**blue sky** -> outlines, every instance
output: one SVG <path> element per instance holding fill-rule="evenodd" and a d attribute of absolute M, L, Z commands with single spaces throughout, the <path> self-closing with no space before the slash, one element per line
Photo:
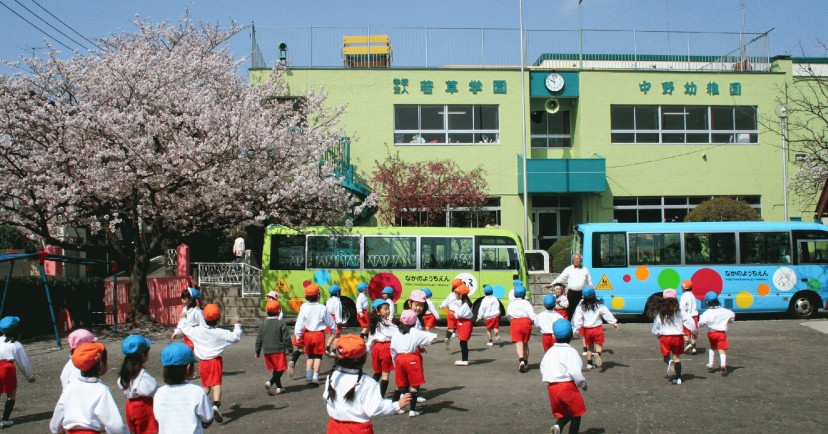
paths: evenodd
<path fill-rule="evenodd" d="M 518 28 L 519 22 L 518 0 L 391 0 L 215 1 L 191 1 L 185 2 L 152 0 L 142 1 L 64 0 L 0 0 L 0 58 L 15 60 L 18 56 L 42 53 L 45 35 L 13 13 L 10 8 L 80 53 L 86 51 L 24 9 L 29 8 L 70 37 L 87 46 L 91 45 L 51 17 L 40 6 L 91 40 L 116 33 L 134 31 L 133 20 L 137 14 L 150 22 L 175 21 L 188 9 L 194 19 L 228 24 L 232 19 L 244 25 L 255 21 L 257 27 L 288 26 L 348 26 Z M 741 0 L 583 0 L 583 29 L 663 30 L 717 32 L 740 32 L 742 25 Z M 818 40 L 828 41 L 824 17 L 828 15 L 828 3 L 824 0 L 746 0 L 746 32 L 759 33 L 775 28 L 770 34 L 770 53 L 828 57 L 827 51 L 816 44 Z M 523 0 L 525 28 L 533 29 L 577 30 L 578 26 L 578 0 Z M 237 58 L 248 55 L 250 48 L 249 33 L 245 31 L 230 41 L 231 50 Z M 54 43 L 62 52 L 70 52 L 66 48 Z M 7 73 L 8 69 L 0 67 L 0 73 Z M 260 45 L 272 44 L 261 40 Z"/>

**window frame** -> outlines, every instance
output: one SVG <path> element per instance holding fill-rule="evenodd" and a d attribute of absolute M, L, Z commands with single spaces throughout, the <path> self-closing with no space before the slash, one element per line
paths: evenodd
<path fill-rule="evenodd" d="M 441 104 L 394 104 L 394 133 L 393 142 L 395 146 L 409 146 L 460 145 L 464 146 L 475 145 L 501 145 L 500 136 L 501 132 L 500 123 L 500 106 L 496 104 L 442 104 L 442 129 L 423 129 L 423 107 L 439 107 Z M 470 107 L 472 116 L 471 121 L 471 129 L 453 129 L 449 127 L 452 109 L 456 110 L 460 107 Z M 417 108 L 417 129 L 397 129 L 397 108 L 409 108 L 414 106 Z M 484 107 L 494 108 L 497 122 L 496 129 L 476 128 L 478 114 Z M 472 142 L 451 142 L 451 135 L 472 134 Z M 443 135 L 442 141 L 430 142 L 426 140 L 424 136 L 434 136 Z M 404 141 L 407 135 L 412 137 L 410 141 Z M 397 141 L 398 137 L 403 137 L 403 141 Z M 414 141 L 418 136 L 420 141 Z M 481 140 L 476 140 L 479 136 Z"/>
<path fill-rule="evenodd" d="M 706 144 L 730 144 L 755 145 L 759 144 L 759 115 L 758 106 L 750 105 L 717 106 L 693 105 L 640 105 L 618 104 L 610 106 L 610 130 L 611 144 L 625 145 L 634 144 L 689 144 L 693 145 Z M 658 129 L 638 129 L 638 108 L 643 109 L 657 108 Z M 632 123 L 631 128 L 616 128 L 612 127 L 613 119 L 613 110 L 632 109 Z M 706 115 L 703 122 L 707 125 L 707 129 L 687 129 L 687 123 L 690 112 L 695 112 L 699 109 L 704 109 Z M 724 109 L 730 110 L 732 129 L 714 129 L 714 112 L 720 113 Z M 752 110 L 754 125 L 754 129 L 737 128 L 737 114 L 738 110 Z M 665 122 L 665 116 L 669 116 L 682 113 L 682 129 L 667 129 Z M 646 140 L 639 140 L 639 136 L 657 136 L 658 141 Z M 665 140 L 665 135 L 682 136 L 682 140 Z M 615 140 L 622 135 L 632 136 L 632 141 Z M 698 137 L 707 135 L 707 140 L 694 140 L 688 141 L 688 137 Z M 729 141 L 713 140 L 717 136 L 729 136 Z M 682 109 L 681 113 L 671 113 L 667 109 L 678 109 Z"/>

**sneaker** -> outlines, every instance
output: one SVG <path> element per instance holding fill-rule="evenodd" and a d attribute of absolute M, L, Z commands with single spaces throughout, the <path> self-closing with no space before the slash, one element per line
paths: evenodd
<path fill-rule="evenodd" d="M 560 434 L 561 432 L 560 427 L 556 424 L 550 428 L 550 433 L 553 434 Z"/>
<path fill-rule="evenodd" d="M 692 343 L 688 341 L 685 345 L 684 350 L 684 352 L 689 353 L 690 351 L 693 347 Z"/>
<path fill-rule="evenodd" d="M 319 380 L 318 376 L 315 376 L 311 378 L 310 382 L 314 385 L 318 385 L 320 384 L 320 380 Z"/>
<path fill-rule="evenodd" d="M 284 393 L 285 393 L 285 388 L 271 388 L 272 392 L 273 391 L 272 395 L 278 395 Z"/>
<path fill-rule="evenodd" d="M 423 396 L 418 396 L 416 400 L 418 404 L 419 403 L 423 403 L 426 402 L 426 398 L 422 397 Z"/>
<path fill-rule="evenodd" d="M 493 341 L 488 341 L 490 342 L 486 342 L 486 346 L 489 347 L 493 347 L 494 345 L 495 344 L 491 342 Z"/>
<path fill-rule="evenodd" d="M 675 370 L 674 361 L 672 360 L 670 360 L 667 365 L 667 376 L 671 376 L 669 377 L 675 376 Z"/>
<path fill-rule="evenodd" d="M 225 420 L 218 406 L 214 405 L 213 404 L 212 409 L 214 413 L 214 420 L 219 423 L 221 423 Z"/>
<path fill-rule="evenodd" d="M 415 417 L 420 415 L 420 413 L 421 412 L 412 410 L 408 412 L 409 417 Z"/>
<path fill-rule="evenodd" d="M 0 422 L 0 427 L 4 428 L 9 427 L 10 427 L 15 424 L 13 420 L 3 420 L 1 421 Z"/>
<path fill-rule="evenodd" d="M 683 381 L 679 378 L 676 378 L 672 380 L 672 383 L 676 385 L 680 385 L 682 382 Z"/>
<path fill-rule="evenodd" d="M 726 377 L 728 375 L 728 371 L 726 366 L 722 366 L 720 370 L 720 373 L 722 377 Z"/>
<path fill-rule="evenodd" d="M 705 366 L 710 370 L 714 370 L 715 368 L 713 364 L 711 363 L 705 364 Z"/>
<path fill-rule="evenodd" d="M 590 370 L 594 368 L 594 365 L 593 365 L 589 363 L 586 366 L 586 370 Z"/>
<path fill-rule="evenodd" d="M 692 355 L 698 354 L 697 353 L 697 351 L 695 347 L 693 347 L 691 348 L 689 353 Z"/>
<path fill-rule="evenodd" d="M 521 361 L 519 365 L 519 372 L 524 373 L 526 372 L 526 366 L 525 362 Z"/>
<path fill-rule="evenodd" d="M 468 366 L 470 362 L 462 360 L 457 360 L 459 361 L 455 361 L 454 364 L 456 366 Z"/>
<path fill-rule="evenodd" d="M 264 386 L 268 394 L 268 395 L 273 396 L 275 395 L 274 391 L 275 390 L 271 389 L 271 385 L 270 381 L 266 381 Z"/>
<path fill-rule="evenodd" d="M 496 335 L 495 338 L 495 343 L 500 344 L 501 344 L 501 339 L 499 335 Z"/>
<path fill-rule="evenodd" d="M 449 351 L 450 347 L 450 339 L 448 338 L 447 337 L 444 341 L 446 351 Z"/>
<path fill-rule="evenodd" d="M 593 362 L 595 366 L 600 368 L 602 365 L 602 360 L 600 354 L 596 353 L 593 356 Z"/>
<path fill-rule="evenodd" d="M 405 414 L 406 411 L 403 409 L 401 409 L 396 411 L 396 414 L 401 415 L 401 414 Z"/>
<path fill-rule="evenodd" d="M 582 356 L 587 356 L 588 354 L 588 352 L 585 348 L 583 352 L 582 351 Z"/>
<path fill-rule="evenodd" d="M 294 368 L 295 364 L 292 360 L 288 362 L 288 367 L 287 371 L 290 378 L 293 378 L 294 376 Z"/>

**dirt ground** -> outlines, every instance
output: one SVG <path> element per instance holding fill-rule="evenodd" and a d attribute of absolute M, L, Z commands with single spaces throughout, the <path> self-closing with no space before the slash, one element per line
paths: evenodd
<path fill-rule="evenodd" d="M 603 369 L 584 372 L 590 388 L 584 394 L 588 409 L 580 430 L 588 433 L 671 432 L 825 432 L 825 398 L 828 394 L 825 378 L 828 335 L 798 321 L 761 318 L 738 318 L 729 333 L 731 348 L 728 358 L 732 371 L 726 379 L 705 369 L 706 354 L 684 357 L 684 384 L 674 385 L 666 378 L 656 339 L 650 334 L 650 323 L 623 321 L 620 333 L 606 327 L 607 342 Z M 426 384 L 424 395 L 429 401 L 419 406 L 423 413 L 415 419 L 403 414 L 374 421 L 377 433 L 453 431 L 479 433 L 547 433 L 552 421 L 545 385 L 541 381 L 538 365 L 541 354 L 540 336 L 532 337 L 529 372 L 519 374 L 513 345 L 486 347 L 483 328 L 477 327 L 471 341 L 470 367 L 455 367 L 452 363 L 460 357 L 456 340 L 448 352 L 441 343 L 430 347 L 425 355 Z M 267 395 L 262 384 L 269 378 L 262 359 L 254 358 L 255 329 L 246 329 L 242 341 L 225 351 L 223 411 L 226 422 L 212 425 L 208 431 L 235 433 L 268 431 L 313 433 L 324 432 L 327 419 L 321 388 L 306 385 L 301 366 L 296 379 L 284 378 L 288 393 L 272 397 Z M 68 357 L 68 346 L 63 339 L 64 350 L 56 350 L 54 339 L 43 338 L 33 342 L 23 342 L 34 366 L 37 382 L 29 385 L 21 377 L 17 403 L 12 418 L 16 423 L 10 431 L 47 433 L 52 411 L 61 391 L 59 375 Z M 106 329 L 96 330 L 109 350 L 110 371 L 102 378 L 123 410 L 124 396 L 114 385 L 121 362 L 120 344 L 127 331 L 122 328 L 117 335 Z M 158 328 L 146 334 L 153 342 L 148 370 L 159 382 L 162 378 L 160 351 L 168 343 L 171 330 Z M 331 367 L 330 358 L 323 363 L 323 373 Z M 824 313 L 815 321 L 828 321 Z M 706 339 L 700 340 L 700 348 L 706 348 Z M 508 327 L 500 335 L 509 337 Z M 349 329 L 345 332 L 358 333 L 358 329 Z"/>

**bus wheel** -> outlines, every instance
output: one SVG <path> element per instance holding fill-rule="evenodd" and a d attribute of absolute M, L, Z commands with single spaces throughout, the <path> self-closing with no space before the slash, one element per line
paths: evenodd
<path fill-rule="evenodd" d="M 355 302 L 351 299 L 347 297 L 344 296 L 340 297 L 342 307 L 342 312 L 344 323 L 346 327 L 355 327 L 359 326 L 356 316 L 356 309 Z"/>
<path fill-rule="evenodd" d="M 789 309 L 792 316 L 797 319 L 810 319 L 815 317 L 817 313 L 819 305 L 816 295 L 807 291 L 801 291 L 803 292 L 796 293 L 792 299 Z"/>

